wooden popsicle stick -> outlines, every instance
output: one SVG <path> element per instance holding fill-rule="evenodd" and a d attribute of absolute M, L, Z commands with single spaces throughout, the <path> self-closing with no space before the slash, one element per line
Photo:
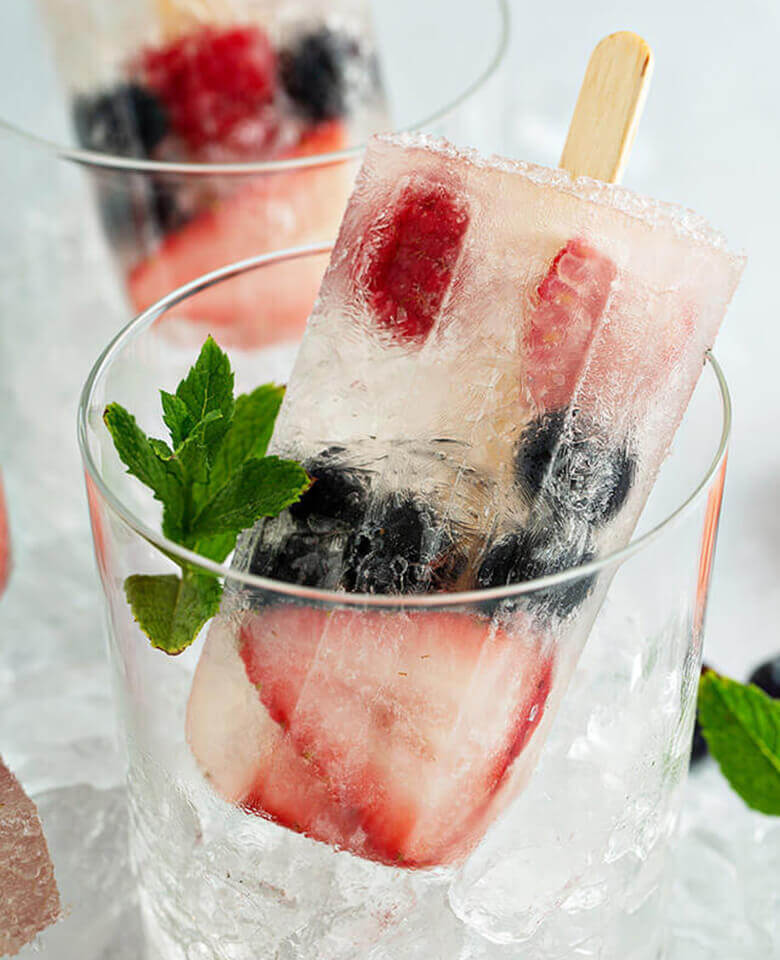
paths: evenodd
<path fill-rule="evenodd" d="M 653 56 L 649 45 L 635 33 L 624 31 L 609 35 L 596 46 L 589 61 L 577 101 L 559 166 L 575 176 L 586 176 L 608 182 L 619 182 L 627 161 L 647 94 L 653 69 Z"/>
<path fill-rule="evenodd" d="M 235 11 L 231 0 L 153 0 L 164 40 L 172 40 L 187 30 L 203 23 L 228 23 L 235 19 Z"/>

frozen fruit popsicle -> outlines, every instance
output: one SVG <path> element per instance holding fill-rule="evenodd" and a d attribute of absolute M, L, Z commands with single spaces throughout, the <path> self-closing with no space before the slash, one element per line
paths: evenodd
<path fill-rule="evenodd" d="M 316 481 L 299 504 L 243 536 L 233 563 L 260 575 L 309 587 L 390 596 L 501 586 L 573 568 L 627 541 L 697 380 L 743 266 L 719 235 L 693 214 L 593 180 L 498 158 L 486 159 L 421 136 L 375 138 L 368 150 L 289 384 L 270 448 L 302 461 Z M 229 800 L 310 836 L 384 863 L 416 868 L 455 861 L 466 854 L 528 777 L 607 584 L 583 577 L 506 601 L 461 610 L 326 608 L 245 592 L 229 597 L 207 640 L 189 703 L 188 733 L 193 752 L 215 788 Z"/>
<path fill-rule="evenodd" d="M 97 167 L 93 171 L 103 225 L 123 268 L 132 305 L 139 313 L 179 286 L 221 266 L 265 252 L 333 239 L 357 171 L 357 161 L 318 162 L 365 140 L 370 133 L 389 126 L 369 6 L 366 0 L 265 0 L 154 0 L 145 6 L 118 0 L 110 15 L 97 16 L 88 3 L 79 4 L 77 17 L 45 1 L 63 75 L 71 93 L 74 134 L 81 147 L 104 154 L 185 166 L 177 171 L 154 168 L 141 172 Z M 322 264 L 317 262 L 307 282 L 269 284 L 257 271 L 230 290 L 221 284 L 168 317 L 217 332 L 225 345 L 258 346 L 276 337 L 281 328 L 297 341 L 313 304 L 322 275 Z M 257 325 L 256 301 L 278 303 L 274 332 Z M 214 165 L 271 163 L 268 169 L 226 172 Z M 314 162 L 290 169 L 283 164 L 308 160 Z M 192 164 L 207 165 L 194 172 Z"/>

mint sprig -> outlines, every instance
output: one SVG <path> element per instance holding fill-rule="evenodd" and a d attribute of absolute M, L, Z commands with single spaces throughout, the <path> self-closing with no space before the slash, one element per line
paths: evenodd
<path fill-rule="evenodd" d="M 701 677 L 699 688 L 698 711 L 702 731 L 710 750 L 730 784 L 749 807 L 766 814 L 780 816 L 780 701 L 774 700 L 754 685 L 744 685 L 708 669 Z"/>
<path fill-rule="evenodd" d="M 206 341 L 195 364 L 173 394 L 161 390 L 163 418 L 170 435 L 170 443 L 146 436 L 130 413 L 117 403 L 107 405 L 103 418 L 126 470 L 151 489 L 163 507 L 162 532 L 165 537 L 215 562 L 223 562 L 234 548 L 238 535 L 262 517 L 273 517 L 299 499 L 311 483 L 300 463 L 265 455 L 285 388 L 269 383 L 234 399 L 234 376 L 227 356 L 210 336 Z M 183 562 L 180 575 L 132 575 L 125 580 L 125 593 L 135 619 L 154 646 L 170 654 L 180 653 L 191 644 L 204 624 L 218 611 L 223 587 L 215 576 Z"/>

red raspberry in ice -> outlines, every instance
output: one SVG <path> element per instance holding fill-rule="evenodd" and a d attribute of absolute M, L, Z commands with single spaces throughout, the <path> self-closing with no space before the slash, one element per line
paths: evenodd
<path fill-rule="evenodd" d="M 568 404 L 584 371 L 588 350 L 607 302 L 617 270 L 613 262 L 580 239 L 572 239 L 558 252 L 536 291 L 529 318 L 526 335 L 527 358 L 526 363 L 529 387 L 534 403 L 543 410 L 556 410 Z"/>
<path fill-rule="evenodd" d="M 469 222 L 469 214 L 464 202 L 443 184 L 418 180 L 404 189 L 391 212 L 389 224 L 382 224 L 368 240 L 368 260 L 361 277 L 370 304 L 380 325 L 390 329 L 398 339 L 422 343 L 431 331 L 451 282 Z"/>
<path fill-rule="evenodd" d="M 276 55 L 266 34 L 258 27 L 238 27 L 227 29 L 205 28 L 178 38 L 166 47 L 149 50 L 143 54 L 141 64 L 146 84 L 155 91 L 167 108 L 172 127 L 193 150 L 227 139 L 240 124 L 257 116 L 273 100 L 276 84 Z"/>

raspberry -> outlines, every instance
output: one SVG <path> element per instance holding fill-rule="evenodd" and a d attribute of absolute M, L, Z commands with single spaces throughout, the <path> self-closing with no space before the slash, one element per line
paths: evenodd
<path fill-rule="evenodd" d="M 379 323 L 390 330 L 399 339 L 420 343 L 424 342 L 431 330 L 450 284 L 469 222 L 469 215 L 464 203 L 441 183 L 416 181 L 405 188 L 392 211 L 390 225 L 381 227 L 370 241 L 369 261 L 365 269 L 364 282 L 368 300 Z"/>
<path fill-rule="evenodd" d="M 276 83 L 276 56 L 267 35 L 257 27 L 242 27 L 223 30 L 207 27 L 179 38 L 168 46 L 148 51 L 142 56 L 142 67 L 146 82 L 159 96 L 168 110 L 172 127 L 194 151 L 213 142 L 220 143 L 229 138 L 241 124 L 255 117 L 273 100 Z"/>

